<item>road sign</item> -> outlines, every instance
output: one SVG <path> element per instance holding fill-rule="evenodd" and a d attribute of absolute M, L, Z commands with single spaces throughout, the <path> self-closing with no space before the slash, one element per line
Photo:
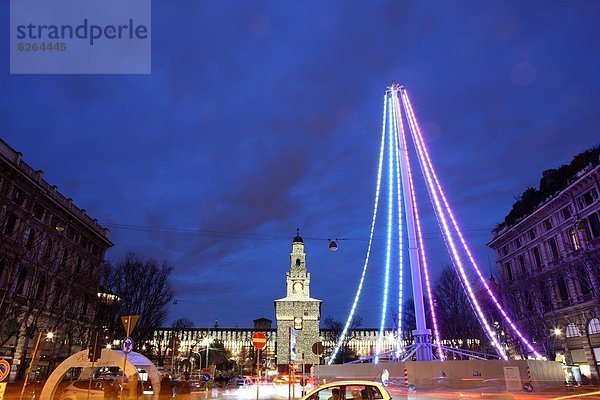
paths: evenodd
<path fill-rule="evenodd" d="M 126 332 L 126 336 L 129 337 L 139 319 L 139 315 L 131 315 L 129 316 L 122 316 L 121 318 L 124 328 Z"/>
<path fill-rule="evenodd" d="M 290 362 L 294 362 L 297 360 L 296 345 L 296 331 L 294 328 L 290 328 Z"/>
<path fill-rule="evenodd" d="M 315 342 L 312 346 L 312 351 L 315 355 L 320 356 L 323 354 L 324 350 L 323 346 L 321 342 Z"/>
<path fill-rule="evenodd" d="M 127 337 L 122 341 L 121 348 L 124 353 L 129 353 L 133 350 L 134 342 L 132 338 L 131 337 Z"/>
<path fill-rule="evenodd" d="M 10 372 L 11 367 L 9 362 L 3 359 L 1 360 L 0 361 L 0 382 L 4 381 L 8 376 Z"/>
<path fill-rule="evenodd" d="M 266 335 L 262 332 L 255 332 L 252 336 L 252 343 L 255 348 L 259 349 L 263 349 L 266 345 L 267 340 Z"/>
<path fill-rule="evenodd" d="M 206 374 L 202 374 L 202 381 L 206 382 L 211 380 L 211 375 L 207 373 Z"/>
<path fill-rule="evenodd" d="M 202 368 L 201 371 L 202 374 L 210 374 L 211 370 L 211 369 L 207 367 L 208 368 Z"/>

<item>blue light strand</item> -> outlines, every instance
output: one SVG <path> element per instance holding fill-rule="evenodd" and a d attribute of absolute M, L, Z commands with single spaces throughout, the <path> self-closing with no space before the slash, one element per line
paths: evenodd
<path fill-rule="evenodd" d="M 400 172 L 399 142 L 397 134 L 392 135 L 395 158 L 396 186 L 397 190 L 398 231 L 398 260 L 399 280 L 398 303 L 398 307 L 397 324 L 398 328 L 397 341 L 397 350 L 402 349 L 402 325 L 403 303 L 403 269 L 404 265 L 403 254 L 403 225 L 402 214 L 403 210 L 402 205 L 401 189 L 402 182 Z M 398 128 L 397 124 L 399 119 L 401 119 L 401 115 L 396 115 L 396 110 L 393 106 L 392 110 L 396 133 Z"/>
<path fill-rule="evenodd" d="M 394 152 L 393 139 L 393 112 L 392 115 L 388 119 L 389 122 L 387 131 L 389 135 L 388 156 L 388 196 L 387 219 L 387 233 L 386 248 L 385 265 L 384 286 L 379 333 L 376 348 L 376 355 L 374 361 L 376 365 L 379 361 L 379 355 L 382 350 L 384 335 L 384 331 L 387 312 L 389 285 L 390 264 L 392 241 L 392 224 L 394 196 L 393 195 L 393 178 L 394 174 L 393 165 Z M 393 106 L 393 99 L 392 101 L 392 108 Z"/>
<path fill-rule="evenodd" d="M 327 364 L 331 366 L 345 339 L 353 319 L 363 286 L 371 251 L 378 208 L 380 192 L 384 150 L 385 146 L 386 120 L 387 108 L 388 104 L 387 93 L 384 97 L 383 120 L 382 127 L 380 151 L 379 155 L 378 168 L 375 197 L 373 213 L 368 246 L 360 280 L 351 309 L 343 330 L 334 349 L 331 354 Z"/>

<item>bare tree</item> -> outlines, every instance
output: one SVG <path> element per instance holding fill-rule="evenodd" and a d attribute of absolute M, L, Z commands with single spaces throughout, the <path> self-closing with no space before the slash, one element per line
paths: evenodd
<path fill-rule="evenodd" d="M 436 282 L 434 289 L 434 295 L 436 307 L 436 314 L 440 329 L 443 333 L 443 337 L 450 342 L 451 347 L 473 350 L 482 350 L 474 345 L 477 343 L 482 343 L 486 341 L 484 333 L 467 296 L 463 288 L 461 281 L 452 266 L 445 266 Z"/>
<path fill-rule="evenodd" d="M 120 298 L 119 312 L 116 318 L 125 315 L 139 315 L 140 318 L 135 328 L 135 335 L 138 343 L 144 343 L 151 340 L 154 330 L 163 324 L 167 314 L 167 305 L 171 303 L 175 294 L 169 278 L 174 267 L 164 261 L 160 266 L 155 260 L 142 260 L 133 253 L 129 253 L 123 262 L 108 267 L 106 275 L 103 280 L 103 284 Z M 112 325 L 119 334 L 124 334 L 118 321 Z"/>
<path fill-rule="evenodd" d="M 354 337 L 349 333 L 354 329 L 359 328 L 362 324 L 362 317 L 355 315 L 349 326 L 349 332 L 345 337 L 335 358 L 333 363 L 343 363 L 357 359 L 357 355 L 350 345 Z M 330 315 L 323 320 L 325 328 L 328 332 L 329 338 L 334 345 L 338 343 L 341 338 L 344 326 L 344 323 L 338 320 L 334 320 Z M 330 356 L 334 348 L 329 348 Z"/>

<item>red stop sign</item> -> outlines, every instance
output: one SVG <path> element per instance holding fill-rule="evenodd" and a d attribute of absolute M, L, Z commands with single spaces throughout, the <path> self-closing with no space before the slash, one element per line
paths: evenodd
<path fill-rule="evenodd" d="M 255 332 L 252 336 L 252 343 L 255 348 L 260 349 L 264 348 L 266 345 L 267 340 L 266 335 L 262 332 Z"/>

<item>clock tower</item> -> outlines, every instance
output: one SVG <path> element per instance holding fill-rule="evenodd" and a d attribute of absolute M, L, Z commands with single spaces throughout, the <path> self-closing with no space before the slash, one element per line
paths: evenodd
<path fill-rule="evenodd" d="M 312 353 L 312 345 L 319 341 L 319 328 L 320 314 L 322 301 L 310 297 L 310 274 L 306 268 L 306 257 L 303 240 L 298 231 L 292 242 L 292 251 L 290 255 L 290 266 L 286 276 L 286 297 L 275 301 L 277 328 L 277 362 L 279 371 L 287 371 L 290 358 L 290 328 L 294 328 L 296 332 L 296 351 L 298 364 L 301 364 L 303 355 L 305 364 L 309 366 L 319 362 L 318 357 Z"/>

